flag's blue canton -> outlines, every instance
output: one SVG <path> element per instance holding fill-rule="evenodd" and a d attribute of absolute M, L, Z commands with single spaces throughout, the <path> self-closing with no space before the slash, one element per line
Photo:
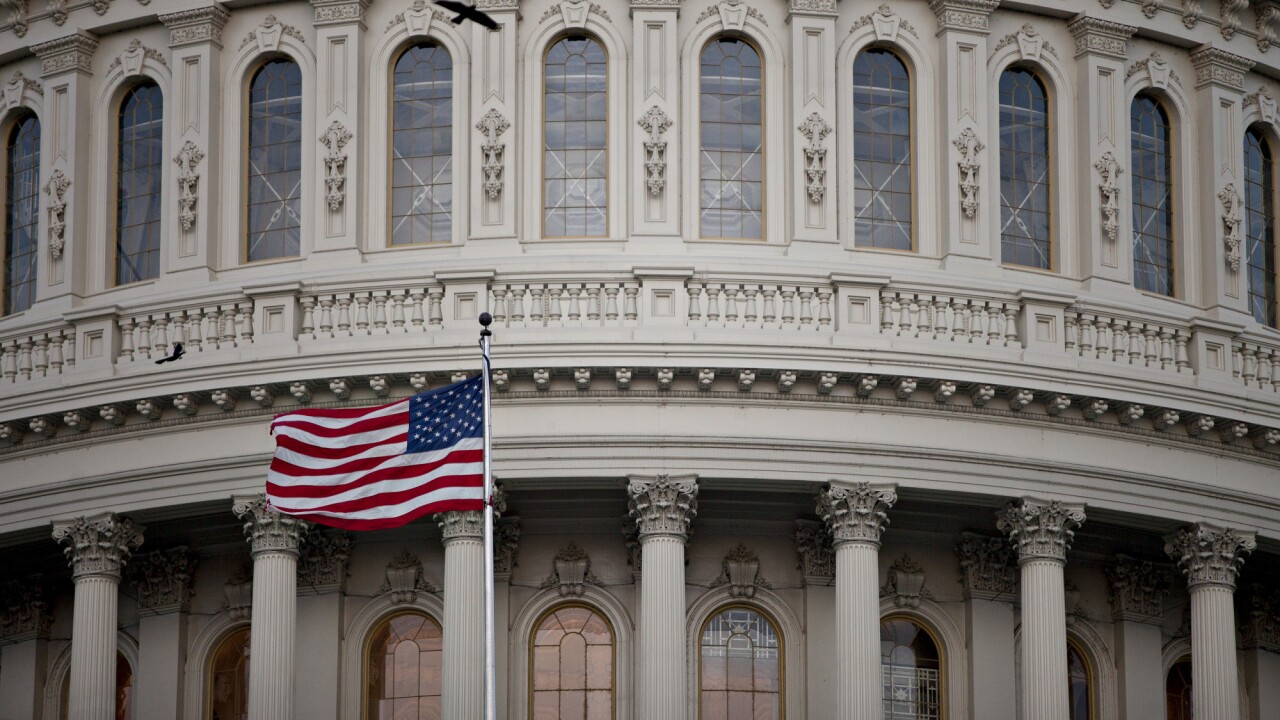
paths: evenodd
<path fill-rule="evenodd" d="M 483 377 L 478 377 L 419 394 L 411 398 L 409 432 L 407 453 L 427 452 L 452 447 L 465 438 L 483 438 Z"/>

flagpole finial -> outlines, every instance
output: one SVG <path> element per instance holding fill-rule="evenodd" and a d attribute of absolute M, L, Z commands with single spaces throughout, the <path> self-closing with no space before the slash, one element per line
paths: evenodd
<path fill-rule="evenodd" d="M 489 336 L 493 333 L 488 329 L 491 324 L 493 319 L 491 314 L 487 312 L 483 312 L 479 315 L 478 320 L 483 329 L 482 328 L 481 335 L 483 337 Z"/>

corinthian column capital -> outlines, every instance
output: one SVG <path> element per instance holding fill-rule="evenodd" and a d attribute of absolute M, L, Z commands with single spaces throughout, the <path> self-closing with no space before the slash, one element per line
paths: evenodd
<path fill-rule="evenodd" d="M 73 578 L 77 580 L 83 577 L 104 576 L 120 581 L 122 567 L 128 562 L 133 550 L 142 544 L 144 527 L 135 525 L 130 519 L 117 517 L 113 512 L 90 517 L 79 517 L 69 521 L 55 522 L 53 526 L 53 539 L 65 545 L 64 552 L 73 570 Z"/>
<path fill-rule="evenodd" d="M 660 475 L 652 477 L 633 475 L 629 477 L 628 490 L 629 497 L 629 516 L 635 520 L 641 541 L 652 536 L 671 536 L 687 539 L 690 522 L 697 515 L 697 499 L 698 489 L 696 475 Z"/>
<path fill-rule="evenodd" d="M 1189 588 L 1205 585 L 1223 586 L 1234 590 L 1239 569 L 1243 564 L 1245 555 L 1256 549 L 1256 533 L 1220 527 L 1206 523 L 1196 523 L 1165 538 L 1165 552 L 1176 561 L 1179 567 L 1187 575 Z"/>
<path fill-rule="evenodd" d="M 448 512 L 437 513 L 434 517 L 441 531 L 443 542 L 447 544 L 454 540 L 484 538 L 484 513 L 480 511 L 446 511 Z"/>
<path fill-rule="evenodd" d="M 1034 559 L 1048 559 L 1065 562 L 1067 552 L 1073 539 L 1074 532 L 1085 520 L 1084 505 L 1064 503 L 1056 500 L 1046 501 L 1029 498 L 1023 498 L 1012 503 L 1003 511 L 997 514 L 997 528 L 1009 535 L 1019 553 L 1019 563 Z"/>
<path fill-rule="evenodd" d="M 233 513 L 243 520 L 245 537 L 251 543 L 251 556 L 256 558 L 259 554 L 274 552 L 289 554 L 297 558 L 300 545 L 309 531 L 310 523 L 295 517 L 275 511 L 267 506 L 265 494 L 233 497 Z"/>
<path fill-rule="evenodd" d="M 864 482 L 850 484 L 833 481 L 818 496 L 816 512 L 827 525 L 832 537 L 833 544 L 837 546 L 847 542 L 862 542 L 878 544 L 883 530 L 888 524 L 887 511 L 897 502 L 896 485 L 874 485 Z"/>

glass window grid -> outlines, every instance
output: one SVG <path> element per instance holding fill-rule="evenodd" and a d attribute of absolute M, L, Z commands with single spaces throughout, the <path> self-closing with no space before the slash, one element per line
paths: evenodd
<path fill-rule="evenodd" d="M 117 202 L 116 206 L 115 283 L 121 285 L 157 277 L 159 273 L 161 226 L 163 153 L 163 93 L 153 81 L 134 86 L 124 96 L 120 105 L 117 129 Z"/>
<path fill-rule="evenodd" d="M 246 261 L 250 262 L 296 256 L 300 253 L 301 228 L 300 207 L 302 175 L 301 171 L 302 77 L 298 65 L 290 60 L 278 59 L 265 63 L 253 77 L 249 89 L 248 116 L 248 156 L 246 165 L 247 211 Z"/>
<path fill-rule="evenodd" d="M 906 65 L 894 52 L 883 48 L 869 48 L 858 53 L 853 66 L 854 142 L 854 246 L 904 250 L 913 250 L 911 152 L 911 81 Z"/>
<path fill-rule="evenodd" d="M 35 299 L 39 227 L 40 145 L 41 128 L 39 120 L 33 114 L 26 114 L 15 121 L 8 135 L 5 157 L 3 315 L 29 310 Z"/>
<path fill-rule="evenodd" d="M 208 697 L 204 720 L 248 720 L 248 681 L 251 658 L 249 646 L 250 627 L 244 626 L 229 633 L 218 645 L 210 660 Z"/>
<path fill-rule="evenodd" d="M 1174 280 L 1172 190 L 1173 181 L 1171 128 L 1167 114 L 1157 99 L 1141 93 L 1131 102 L 1131 160 L 1134 284 L 1140 290 L 1171 296 L 1175 293 Z"/>
<path fill-rule="evenodd" d="M 943 720 L 942 662 L 940 649 L 933 635 L 920 623 L 905 617 L 891 617 L 881 621 L 881 655 L 883 720 Z"/>
<path fill-rule="evenodd" d="M 453 112 L 452 61 L 446 49 L 435 43 L 424 43 L 409 47 L 397 58 L 392 75 L 391 204 L 390 244 L 394 246 L 452 242 L 452 152 Z"/>
<path fill-rule="evenodd" d="M 1192 720 L 1192 700 L 1193 686 L 1192 667 L 1190 658 L 1185 657 L 1174 664 L 1170 669 L 1166 677 L 1166 720 Z"/>
<path fill-rule="evenodd" d="M 1277 265 L 1274 221 L 1274 174 L 1271 145 L 1259 130 L 1251 127 L 1245 135 L 1245 212 L 1247 217 L 1245 242 L 1246 268 L 1248 276 L 1248 294 L 1250 311 L 1257 322 L 1277 328 Z"/>
<path fill-rule="evenodd" d="M 723 608 L 708 619 L 701 633 L 699 667 L 699 720 L 736 720 L 747 717 L 756 720 L 780 720 L 785 716 L 783 685 L 785 678 L 781 637 L 771 619 L 754 609 L 743 607 Z"/>
<path fill-rule="evenodd" d="M 1051 167 L 1047 93 L 1041 80 L 1029 69 L 1015 66 L 1001 73 L 999 89 L 1001 233 L 1001 256 L 1004 263 L 1049 270 L 1053 268 L 1050 183 Z"/>
<path fill-rule="evenodd" d="M 721 37 L 710 42 L 703 50 L 700 63 L 700 236 L 704 238 L 746 239 L 759 240 L 764 238 L 763 127 L 763 68 L 759 53 L 750 43 L 738 38 Z"/>
<path fill-rule="evenodd" d="M 441 711 L 443 652 L 443 638 L 441 626 L 425 614 L 410 612 L 395 615 L 382 622 L 371 636 L 366 664 L 365 720 L 439 720 Z"/>
<path fill-rule="evenodd" d="M 544 62 L 543 237 L 605 237 L 608 233 L 607 172 L 607 58 L 601 43 L 588 35 L 571 35 L 558 40 L 549 47 Z"/>
<path fill-rule="evenodd" d="M 545 614 L 536 625 L 530 642 L 529 713 L 530 720 L 612 720 L 615 713 L 614 687 L 616 671 L 615 638 L 612 626 L 602 614 L 587 606 L 570 605 L 558 607 Z"/>
<path fill-rule="evenodd" d="M 1074 642 L 1069 640 L 1067 644 L 1069 705 L 1069 713 L 1068 720 L 1093 720 L 1093 681 L 1091 667 L 1084 653 Z"/>

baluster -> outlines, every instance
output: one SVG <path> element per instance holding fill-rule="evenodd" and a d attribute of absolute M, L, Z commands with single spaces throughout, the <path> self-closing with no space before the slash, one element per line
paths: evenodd
<path fill-rule="evenodd" d="M 221 331 L 222 325 L 221 314 L 221 310 L 219 306 L 214 306 L 205 311 L 205 344 L 208 349 L 214 350 L 219 349 L 221 341 Z"/>
<path fill-rule="evenodd" d="M 1241 373 L 1242 362 L 1241 355 L 1241 346 L 1233 343 L 1232 350 L 1232 372 L 1233 378 L 1241 378 Z"/>
<path fill-rule="evenodd" d="M 1272 360 L 1271 383 L 1273 391 L 1280 392 L 1280 350 L 1272 350 Z"/>
<path fill-rule="evenodd" d="M 915 301 L 913 295 L 908 294 L 904 295 L 900 294 L 895 299 L 896 301 L 895 308 L 898 318 L 898 329 L 896 334 L 899 336 L 907 335 L 910 331 L 912 320 L 913 308 Z"/>
<path fill-rule="evenodd" d="M 371 295 L 376 294 L 364 291 L 353 294 L 353 301 L 355 305 L 354 320 L 355 329 L 352 335 L 359 335 L 363 336 L 371 334 L 371 321 L 370 304 L 373 301 Z M 374 313 L 376 316 L 376 307 Z"/>
<path fill-rule="evenodd" d="M 799 296 L 800 329 L 805 329 L 812 326 L 814 318 L 813 314 L 812 301 L 814 292 L 812 288 L 805 287 L 801 287 L 796 289 Z"/>
<path fill-rule="evenodd" d="M 707 298 L 707 324 L 709 326 L 719 320 L 720 316 L 719 305 L 719 296 L 722 288 L 717 284 L 709 284 L 706 286 Z"/>
<path fill-rule="evenodd" d="M 1096 340 L 1095 347 L 1095 357 L 1099 359 L 1110 360 L 1110 336 L 1111 322 L 1109 318 L 1103 317 L 1098 317 L 1095 322 L 1095 327 Z"/>
<path fill-rule="evenodd" d="M 1264 389 L 1268 389 L 1271 383 L 1271 378 L 1273 370 L 1273 361 L 1274 355 L 1272 351 L 1266 348 L 1259 347 L 1256 354 L 1257 360 L 1257 383 L 1259 388 Z"/>
<path fill-rule="evenodd" d="M 739 289 L 730 284 L 724 287 L 725 326 L 728 327 L 735 325 L 738 317 L 738 302 L 737 298 Z"/>
<path fill-rule="evenodd" d="M 544 326 L 544 296 L 544 288 L 538 286 L 530 288 L 532 306 L 530 314 L 531 323 L 535 326 Z"/>
<path fill-rule="evenodd" d="M 1157 359 L 1158 354 L 1157 349 L 1157 329 L 1149 326 L 1144 329 L 1143 333 L 1145 336 L 1145 351 L 1144 358 L 1146 367 L 1153 367 Z"/>
<path fill-rule="evenodd" d="M 172 336 L 174 341 L 183 343 L 184 346 L 189 352 L 192 346 L 189 340 L 190 331 L 189 327 L 191 310 L 184 310 L 170 313 L 171 318 Z"/>
<path fill-rule="evenodd" d="M 1001 326 L 1004 317 L 999 304 L 994 301 L 988 301 L 984 303 L 984 313 L 986 317 L 987 325 L 987 344 L 993 346 L 998 344 L 1002 337 L 1003 333 Z"/>
<path fill-rule="evenodd" d="M 522 327 L 524 324 L 524 319 L 526 315 L 525 300 L 527 290 L 525 286 L 521 285 L 511 287 L 512 301 L 510 312 L 510 320 L 513 326 Z"/>
<path fill-rule="evenodd" d="M 66 335 L 64 356 L 65 362 L 65 367 L 69 370 L 75 367 L 76 349 L 76 334 L 74 328 Z"/>
<path fill-rule="evenodd" d="M 763 309 L 762 318 L 763 324 L 767 327 L 772 327 L 777 318 L 776 307 L 776 302 L 777 288 L 774 286 L 762 286 L 763 302 Z"/>
<path fill-rule="evenodd" d="M 337 296 L 338 313 L 337 322 L 337 335 L 345 337 L 349 337 L 355 335 L 351 330 L 352 323 L 351 312 L 352 297 L 349 293 Z"/>
<path fill-rule="evenodd" d="M 948 319 L 948 311 L 950 307 L 950 302 L 946 297 L 940 296 L 935 296 L 933 300 L 934 335 L 933 339 L 939 339 L 949 335 L 951 329 Z"/>
<path fill-rule="evenodd" d="M 915 337 L 931 336 L 933 327 L 932 316 L 933 303 L 929 296 L 916 295 L 912 306 L 916 308 L 915 333 Z"/>
<path fill-rule="evenodd" d="M 957 342 L 968 342 L 968 326 L 966 317 L 968 301 L 960 298 L 951 298 L 952 320 L 952 341 Z"/>
<path fill-rule="evenodd" d="M 3 353 L 0 357 L 0 371 L 5 381 L 12 384 L 16 382 L 17 368 L 17 354 L 18 350 L 16 341 L 11 339 L 4 344 L 3 349 Z"/>
<path fill-rule="evenodd" d="M 830 327 L 832 324 L 832 315 L 831 304 L 832 290 L 824 287 L 819 289 L 817 293 L 818 297 L 818 323 L 820 327 Z"/>
<path fill-rule="evenodd" d="M 48 344 L 48 340 L 46 336 L 41 336 L 34 339 L 34 349 L 32 355 L 33 373 L 41 377 L 46 376 L 49 364 L 47 348 Z"/>
<path fill-rule="evenodd" d="M 1022 346 L 1018 339 L 1017 318 L 1020 308 L 1018 304 L 1011 302 L 1002 303 L 1004 318 L 1004 335 L 1005 339 L 1004 344 L 1006 347 L 1015 346 Z"/>
<path fill-rule="evenodd" d="M 1174 359 L 1173 350 L 1173 332 L 1167 328 L 1162 327 L 1159 334 L 1160 346 L 1160 369 L 1165 370 L 1172 368 Z"/>
<path fill-rule="evenodd" d="M 1129 364 L 1134 365 L 1139 365 L 1143 353 L 1145 341 L 1143 336 L 1141 323 L 1134 321 L 1129 321 Z"/>
<path fill-rule="evenodd" d="M 371 291 L 367 294 L 366 307 L 358 308 L 368 314 L 367 304 L 373 304 L 372 317 L 365 316 L 367 323 L 364 334 L 388 334 L 388 321 L 387 304 L 391 294 L 390 290 Z M 362 300 L 366 293 L 361 293 Z"/>
<path fill-rule="evenodd" d="M 570 323 L 576 325 L 580 324 L 582 314 L 579 299 L 582 289 L 578 284 L 575 283 L 565 289 L 569 296 L 568 319 Z"/>
<path fill-rule="evenodd" d="M 894 295 L 887 290 L 882 290 L 880 294 L 880 312 L 881 330 L 882 334 L 889 334 L 892 330 L 894 326 L 894 315 L 893 311 Z"/>
<path fill-rule="evenodd" d="M 32 346 L 31 339 L 23 337 L 19 342 L 18 360 L 17 363 L 18 373 L 24 380 L 30 380 L 32 375 Z"/>
<path fill-rule="evenodd" d="M 130 362 L 134 360 L 134 335 L 135 325 L 131 317 L 125 317 L 120 320 L 121 342 L 121 349 L 119 355 L 120 359 Z"/>
<path fill-rule="evenodd" d="M 428 324 L 432 327 L 441 327 L 443 322 L 442 317 L 442 300 L 444 293 L 442 287 L 433 287 L 428 292 L 429 303 L 428 316 Z"/>
<path fill-rule="evenodd" d="M 1112 327 L 1112 356 L 1111 360 L 1114 362 L 1124 362 L 1126 359 L 1129 341 L 1129 322 L 1124 320 L 1114 320 Z"/>
<path fill-rule="evenodd" d="M 1189 369 L 1189 361 L 1187 349 L 1187 345 L 1189 341 L 1189 336 L 1187 332 L 1183 330 L 1178 330 L 1175 336 L 1175 342 L 1176 346 L 1175 355 L 1175 360 L 1177 371 L 1182 372 Z"/>
<path fill-rule="evenodd" d="M 152 323 L 149 315 L 145 315 L 139 318 L 138 325 L 137 351 L 139 356 L 144 359 L 150 359 L 152 350 Z"/>
<path fill-rule="evenodd" d="M 505 327 L 509 327 L 509 323 L 506 322 L 508 314 L 507 307 L 508 288 L 502 285 L 493 287 L 491 292 L 493 301 L 493 308 L 492 315 L 494 323 L 498 326 Z"/>
<path fill-rule="evenodd" d="M 1252 385 L 1257 375 L 1256 353 L 1254 348 L 1247 345 L 1242 347 L 1242 353 L 1243 359 L 1241 376 L 1245 385 Z"/>
<path fill-rule="evenodd" d="M 252 344 L 254 336 L 254 318 L 253 305 L 251 301 L 243 301 L 236 304 L 237 315 L 236 318 L 239 329 L 240 340 L 238 344 L 243 345 L 247 345 Z"/>
<path fill-rule="evenodd" d="M 186 349 L 190 352 L 199 352 L 203 351 L 203 340 L 202 325 L 204 321 L 204 315 L 203 308 L 198 307 L 192 309 L 187 312 L 187 316 Z"/>
<path fill-rule="evenodd" d="M 405 289 L 399 289 L 388 293 L 388 299 L 392 304 L 391 315 L 392 332 L 399 334 L 407 332 L 404 305 L 406 295 L 408 291 Z"/>
<path fill-rule="evenodd" d="M 548 288 L 549 302 L 548 325 L 563 326 L 563 313 L 561 305 L 561 300 L 564 290 L 561 285 L 557 284 Z"/>
<path fill-rule="evenodd" d="M 167 349 L 170 344 L 169 339 L 169 322 L 168 318 L 165 314 L 161 313 L 153 322 L 152 334 L 154 350 L 156 357 L 163 357 L 168 354 Z"/>
<path fill-rule="evenodd" d="M 745 309 L 743 318 L 746 325 L 753 327 L 758 327 L 757 297 L 759 293 L 759 286 L 752 285 L 747 287 L 742 291 L 745 295 Z"/>
<path fill-rule="evenodd" d="M 783 298 L 782 321 L 782 327 L 786 327 L 792 325 L 795 321 L 794 298 L 796 292 L 793 288 L 783 287 L 781 291 Z"/>
<path fill-rule="evenodd" d="M 617 303 L 617 296 L 620 289 L 618 286 L 610 285 L 603 288 L 606 295 L 605 314 L 606 320 L 610 322 L 616 321 L 619 315 L 619 311 Z M 696 300 L 691 294 L 691 301 L 690 312 L 696 309 Z M 691 314 L 690 320 L 693 319 Z"/>
<path fill-rule="evenodd" d="M 410 305 L 410 314 L 409 321 L 412 330 L 417 331 L 424 329 L 425 321 L 423 304 L 426 293 L 424 290 L 415 287 L 409 291 Z"/>
<path fill-rule="evenodd" d="M 1078 342 L 1079 322 L 1078 317 L 1073 311 L 1069 311 L 1064 314 L 1064 321 L 1065 329 L 1064 338 L 1065 348 L 1068 354 L 1078 354 Z"/>
<path fill-rule="evenodd" d="M 50 342 L 49 347 L 49 374 L 61 374 L 64 366 L 64 344 L 66 335 L 64 330 L 59 330 L 51 334 L 49 338 Z"/>
<path fill-rule="evenodd" d="M 972 300 L 967 303 L 965 310 L 966 316 L 966 325 L 968 332 L 970 343 L 976 343 L 985 341 L 986 337 L 983 321 L 985 314 L 985 301 L 977 300 Z"/>
<path fill-rule="evenodd" d="M 639 291 L 639 286 L 627 285 L 624 290 L 625 294 L 625 303 L 624 312 L 625 320 L 633 322 L 638 320 L 638 307 L 637 298 Z"/>
<path fill-rule="evenodd" d="M 586 288 L 587 298 L 587 320 L 593 324 L 600 324 L 601 313 L 600 300 L 601 285 L 592 284 Z"/>
<path fill-rule="evenodd" d="M 322 338 L 332 338 L 332 314 L 333 298 L 330 294 L 318 298 L 319 307 L 320 307 L 317 323 L 319 329 L 318 336 Z"/>
<path fill-rule="evenodd" d="M 315 296 L 305 295 L 300 298 L 300 302 L 302 306 L 302 316 L 301 339 L 315 339 L 315 326 L 314 309 L 316 302 Z"/>
<path fill-rule="evenodd" d="M 703 284 L 692 280 L 687 283 L 688 301 L 688 321 L 690 325 L 694 325 L 701 324 L 702 318 L 700 298 L 703 290 Z"/>
<path fill-rule="evenodd" d="M 1095 338 L 1094 317 L 1090 315 L 1082 315 L 1080 319 L 1080 353 L 1081 357 L 1089 357 L 1093 355 L 1093 349 Z"/>

